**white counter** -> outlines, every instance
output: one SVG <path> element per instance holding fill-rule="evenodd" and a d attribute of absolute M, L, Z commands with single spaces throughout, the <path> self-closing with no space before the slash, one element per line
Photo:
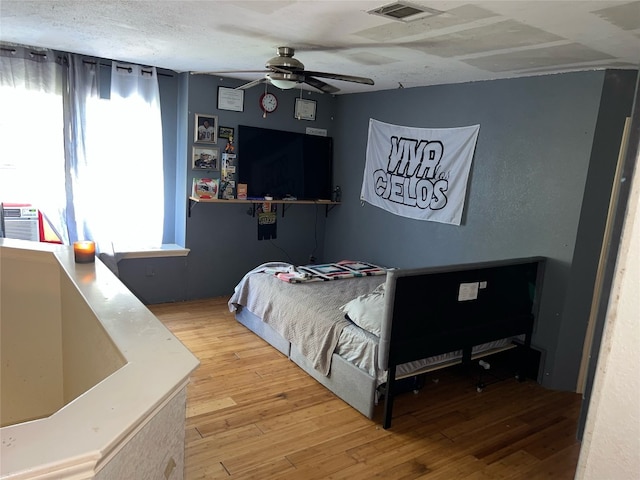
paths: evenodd
<path fill-rule="evenodd" d="M 71 247 L 0 238 L 0 322 L 3 348 L 20 336 L 17 332 L 27 332 L 22 351 L 15 345 L 4 350 L 17 352 L 21 362 L 26 358 L 39 358 L 41 364 L 30 370 L 36 372 L 47 368 L 42 380 L 53 384 L 53 404 L 59 400 L 62 408 L 45 417 L 1 428 L 0 475 L 2 479 L 87 478 L 109 478 L 111 474 L 134 475 L 128 478 L 182 478 L 184 457 L 185 388 L 190 374 L 198 365 L 198 359 L 97 259 L 95 264 L 75 264 Z M 46 367 L 41 354 L 49 349 L 45 341 L 61 346 L 62 358 L 51 347 L 52 368 Z M 9 383 L 11 376 L 3 365 L 0 388 Z M 51 379 L 61 370 L 62 386 Z M 81 385 L 89 385 L 88 391 L 78 391 Z M 33 275 L 42 267 L 43 274 Z"/>

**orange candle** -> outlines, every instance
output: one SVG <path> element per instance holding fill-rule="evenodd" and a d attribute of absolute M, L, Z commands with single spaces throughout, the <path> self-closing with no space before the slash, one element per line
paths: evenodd
<path fill-rule="evenodd" d="M 95 262 L 95 243 L 92 241 L 79 241 L 73 243 L 74 255 L 76 263 L 91 263 Z"/>

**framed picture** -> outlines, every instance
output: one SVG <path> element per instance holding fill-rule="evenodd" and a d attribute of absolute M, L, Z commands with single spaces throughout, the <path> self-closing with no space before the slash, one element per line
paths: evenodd
<path fill-rule="evenodd" d="M 192 150 L 192 169 L 195 170 L 214 171 L 218 171 L 220 167 L 219 157 L 220 159 L 219 148 L 215 147 L 196 147 L 194 146 Z"/>
<path fill-rule="evenodd" d="M 208 143 L 213 144 L 217 143 L 218 117 L 213 115 L 195 113 L 194 136 L 194 142 L 199 143 Z"/>
<path fill-rule="evenodd" d="M 233 137 L 234 137 L 234 128 L 222 126 L 220 126 L 218 132 L 218 138 L 229 139 Z"/>
<path fill-rule="evenodd" d="M 192 195 L 195 197 L 205 199 L 213 199 L 218 198 L 219 194 L 219 179 L 215 178 L 193 178 Z"/>
<path fill-rule="evenodd" d="M 300 98 L 296 98 L 295 103 L 294 117 L 299 120 L 308 120 L 315 121 L 316 117 L 316 101 Z"/>
<path fill-rule="evenodd" d="M 218 87 L 218 99 L 217 108 L 220 110 L 226 110 L 243 112 L 244 106 L 244 90 L 225 87 Z"/>

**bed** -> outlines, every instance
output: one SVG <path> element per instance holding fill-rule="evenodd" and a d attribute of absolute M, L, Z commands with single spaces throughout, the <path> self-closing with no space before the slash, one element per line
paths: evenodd
<path fill-rule="evenodd" d="M 538 309 L 545 262 L 544 257 L 529 257 L 488 262 L 412 269 L 386 269 L 364 262 L 347 261 L 317 266 L 298 267 L 282 263 L 263 264 L 245 275 L 229 300 L 229 307 L 238 321 L 283 353 L 311 376 L 365 416 L 372 419 L 380 396 L 384 397 L 383 425 L 385 429 L 391 426 L 393 403 L 400 379 L 455 364 L 468 363 L 477 358 L 518 345 L 519 356 L 518 379 L 523 379 Z"/>

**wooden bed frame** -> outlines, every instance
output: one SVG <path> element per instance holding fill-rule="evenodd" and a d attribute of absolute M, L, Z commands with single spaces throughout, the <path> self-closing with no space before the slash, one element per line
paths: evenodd
<path fill-rule="evenodd" d="M 385 393 L 383 428 L 391 427 L 393 403 L 397 384 L 396 367 L 404 363 L 458 350 L 463 350 L 462 360 L 447 364 L 471 362 L 472 347 L 500 339 L 517 336 L 524 336 L 517 377 L 523 381 L 533 329 L 537 318 L 545 261 L 542 256 L 489 262 L 425 268 L 389 270 L 386 278 L 385 311 L 380 338 L 378 363 L 380 368 L 388 371 Z M 373 418 L 374 410 L 377 403 L 377 379 L 333 353 L 330 374 L 325 376 L 315 369 L 298 349 L 246 308 L 241 308 L 236 313 L 237 320 L 286 355 L 306 372 L 346 402 L 369 418 Z"/>

